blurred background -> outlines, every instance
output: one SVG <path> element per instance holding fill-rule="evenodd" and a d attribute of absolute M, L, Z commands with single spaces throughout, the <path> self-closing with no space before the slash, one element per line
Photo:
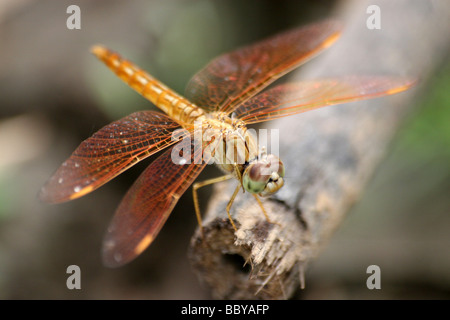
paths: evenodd
<path fill-rule="evenodd" d="M 155 157 L 145 160 L 103 187 L 80 199 L 59 205 L 47 205 L 38 201 L 37 194 L 41 186 L 81 142 L 103 126 L 135 111 L 155 108 L 119 80 L 88 52 L 93 44 L 101 43 L 124 55 L 181 94 L 190 77 L 217 55 L 283 30 L 340 13 L 348 9 L 352 1 L 313 0 L 291 1 L 250 0 L 242 1 L 173 0 L 169 1 L 76 1 L 81 10 L 81 30 L 68 30 L 66 8 L 73 2 L 62 0 L 3 0 L 0 4 L 0 199 L 0 299 L 210 299 L 209 291 L 200 284 L 190 267 L 186 253 L 196 222 L 190 190 L 182 198 L 155 242 L 137 260 L 119 269 L 108 269 L 101 265 L 101 242 L 109 222 L 121 199 L 138 175 Z M 309 266 L 306 276 L 306 289 L 298 292 L 295 298 L 312 299 L 369 299 L 450 298 L 450 64 L 447 39 L 434 57 L 417 93 L 411 116 L 407 118 L 364 194 L 317 260 Z M 380 265 L 382 274 L 382 290 L 367 290 L 366 285 L 366 267 L 372 264 Z M 70 290 L 66 288 L 67 267 L 74 264 L 81 268 L 81 290 Z M 430 12 L 443 7 L 443 1 L 420 1 Z M 202 190 L 202 203 L 207 202 L 209 190 Z M 218 174 L 214 169 L 208 169 L 202 176 Z M 448 37 L 448 29 L 444 29 L 436 37 Z M 418 1 L 399 1 L 405 5 L 416 5 Z M 384 1 L 372 1 L 383 8 Z"/>

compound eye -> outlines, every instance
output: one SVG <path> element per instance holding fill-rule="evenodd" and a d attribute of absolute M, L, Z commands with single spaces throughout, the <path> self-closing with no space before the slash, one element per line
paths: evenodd
<path fill-rule="evenodd" d="M 262 159 L 250 164 L 244 172 L 242 180 L 244 189 L 251 193 L 260 194 L 266 196 L 274 193 L 284 184 L 283 180 L 284 174 L 284 166 L 280 159 L 273 155 L 268 155 Z"/>
<path fill-rule="evenodd" d="M 284 180 L 285 170 L 284 165 L 280 159 L 276 156 L 270 154 L 264 159 L 270 163 L 270 168 L 271 174 L 265 188 L 259 195 L 264 196 L 269 196 L 277 192 L 284 184 Z"/>
<path fill-rule="evenodd" d="M 266 185 L 270 178 L 270 174 L 262 174 L 267 170 L 267 166 L 265 163 L 257 162 L 253 164 L 250 164 L 244 172 L 243 177 L 243 186 L 246 191 L 257 194 L 265 190 Z"/>
<path fill-rule="evenodd" d="M 269 154 L 266 158 L 266 162 L 267 160 L 270 164 L 270 168 L 272 172 L 271 174 L 276 173 L 279 177 L 283 178 L 285 175 L 285 170 L 283 162 L 276 156 L 271 154 Z"/>

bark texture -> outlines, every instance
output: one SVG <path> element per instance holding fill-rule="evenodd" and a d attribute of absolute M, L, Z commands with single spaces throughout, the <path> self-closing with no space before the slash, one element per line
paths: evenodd
<path fill-rule="evenodd" d="M 204 232 L 203 239 L 198 229 L 192 239 L 189 254 L 191 262 L 200 279 L 209 286 L 215 298 L 230 299 L 289 299 L 297 289 L 305 285 L 305 271 L 308 264 L 320 251 L 343 220 L 347 211 L 362 193 L 366 184 L 380 162 L 397 130 L 414 107 L 413 98 L 425 87 L 427 80 L 447 55 L 449 45 L 447 32 L 450 28 L 450 5 L 444 1 L 362 1 L 344 2 L 345 7 L 339 7 L 336 16 L 346 25 L 341 38 L 334 46 L 301 69 L 301 79 L 312 79 L 354 74 L 365 75 L 397 75 L 419 77 L 419 83 L 415 89 L 393 96 L 325 108 L 265 124 L 264 128 L 279 129 L 280 144 L 279 153 L 286 167 L 286 184 L 275 196 L 263 201 L 272 223 L 267 221 L 253 197 L 247 194 L 239 194 L 231 210 L 238 229 L 236 233 L 228 220 L 225 208 L 237 183 L 232 181 L 216 185 L 203 220 Z M 381 13 L 381 30 L 369 30 L 365 23 L 370 14 L 365 11 L 372 4 L 378 5 Z M 300 80 L 300 72 L 294 76 Z"/>

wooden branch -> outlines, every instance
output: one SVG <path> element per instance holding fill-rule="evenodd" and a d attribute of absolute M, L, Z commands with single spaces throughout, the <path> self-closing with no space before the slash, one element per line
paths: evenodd
<path fill-rule="evenodd" d="M 254 198 L 247 194 L 239 194 L 231 210 L 238 229 L 234 231 L 227 217 L 225 208 L 236 185 L 236 181 L 216 185 L 204 219 L 204 237 L 197 231 L 192 239 L 189 254 L 190 260 L 200 279 L 210 287 L 215 298 L 234 299 L 285 299 L 291 297 L 299 286 L 304 286 L 304 272 L 308 264 L 319 252 L 342 221 L 349 208 L 360 196 L 367 181 L 373 174 L 392 138 L 412 106 L 413 92 L 355 103 L 330 107 L 269 123 L 263 127 L 280 129 L 280 154 L 286 168 L 286 184 L 274 197 L 263 201 L 272 223 L 266 220 Z M 432 12 L 424 15 L 424 2 L 396 1 L 377 1 L 381 9 L 382 30 L 370 30 L 366 28 L 366 9 L 371 3 L 358 1 L 347 7 L 342 19 L 347 25 L 342 37 L 334 47 L 307 66 L 303 79 L 355 74 L 377 75 L 383 74 L 420 76 L 422 85 L 449 48 L 444 30 L 449 30 L 448 5 L 443 2 L 433 2 Z"/>

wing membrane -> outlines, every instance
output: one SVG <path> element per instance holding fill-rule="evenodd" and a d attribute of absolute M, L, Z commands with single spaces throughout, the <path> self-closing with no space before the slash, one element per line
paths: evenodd
<path fill-rule="evenodd" d="M 413 85 L 415 80 L 406 78 L 384 77 L 354 76 L 350 77 L 293 83 L 280 85 L 266 91 L 242 104 L 234 113 L 237 117 L 249 124 L 271 120 L 300 113 L 330 105 L 362 100 L 387 95 L 393 94 L 404 91 Z"/>
<path fill-rule="evenodd" d="M 257 43 L 220 56 L 211 62 L 191 79 L 186 88 L 185 96 L 197 105 L 211 112 L 218 110 L 231 113 L 237 105 L 254 95 L 275 80 L 291 70 L 297 67 L 322 50 L 329 46 L 338 38 L 341 28 L 340 24 L 334 21 L 325 21 L 288 31 Z"/>
<path fill-rule="evenodd" d="M 102 128 L 91 137 L 84 141 L 80 145 L 73 153 L 61 166 L 42 188 L 39 196 L 44 201 L 52 203 L 66 201 L 80 197 L 96 189 L 141 160 L 178 141 L 171 139 L 172 133 L 180 125 L 164 114 L 150 111 L 140 111 L 132 114 Z"/>
<path fill-rule="evenodd" d="M 189 141 L 184 140 L 168 150 L 158 158 L 144 171 L 125 196 L 117 210 L 104 239 L 103 252 L 103 258 L 104 264 L 110 267 L 117 267 L 129 262 L 147 248 L 159 232 L 178 200 L 199 174 L 206 164 L 201 162 L 201 145 L 196 151 Z M 188 164 L 179 165 L 172 160 L 172 152 L 177 154 L 182 150 L 182 155 Z M 191 147 L 191 155 L 186 157 L 184 152 Z"/>

